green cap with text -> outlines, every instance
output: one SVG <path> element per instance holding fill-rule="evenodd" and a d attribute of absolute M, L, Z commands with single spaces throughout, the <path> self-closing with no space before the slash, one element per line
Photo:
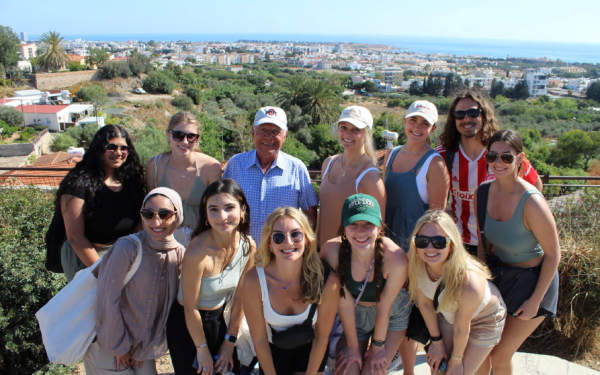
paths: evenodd
<path fill-rule="evenodd" d="M 343 226 L 346 227 L 357 221 L 367 221 L 377 226 L 380 226 L 382 220 L 380 207 L 376 199 L 369 195 L 363 194 L 358 194 L 348 197 L 344 202 L 341 217 Z"/>

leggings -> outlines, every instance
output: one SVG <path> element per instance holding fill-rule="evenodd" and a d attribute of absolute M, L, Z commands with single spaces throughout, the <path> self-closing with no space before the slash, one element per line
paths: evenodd
<path fill-rule="evenodd" d="M 196 348 L 187 328 L 183 306 L 176 300 L 175 300 L 171 308 L 166 327 L 167 342 L 175 373 L 178 375 L 197 375 L 197 370 L 192 365 L 196 356 Z M 201 316 L 204 332 L 207 342 L 207 346 L 213 358 L 218 354 L 221 345 L 227 332 L 227 327 L 223 316 L 224 306 L 216 310 L 210 311 L 199 310 Z M 237 350 L 233 350 L 233 359 L 234 365 L 233 372 L 239 374 L 240 363 L 237 357 Z"/>

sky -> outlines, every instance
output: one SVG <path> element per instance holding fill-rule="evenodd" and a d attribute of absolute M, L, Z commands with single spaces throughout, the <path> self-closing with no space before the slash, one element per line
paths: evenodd
<path fill-rule="evenodd" d="M 417 36 L 436 36 L 527 41 L 545 41 L 600 44 L 600 0 L 580 0 L 576 2 L 553 0 L 503 0 L 496 2 L 481 0 L 437 0 L 415 1 L 381 0 L 315 0 L 293 1 L 267 0 L 228 0 L 224 1 L 190 0 L 157 0 L 135 1 L 111 0 L 68 2 L 52 2 L 37 0 L 28 0 L 25 8 L 21 2 L 5 0 L 0 8 L 0 25 L 11 27 L 18 34 L 23 31 L 31 35 L 39 35 L 47 31 L 58 31 L 63 35 L 134 34 L 240 34 L 241 38 L 245 33 L 290 34 Z"/>

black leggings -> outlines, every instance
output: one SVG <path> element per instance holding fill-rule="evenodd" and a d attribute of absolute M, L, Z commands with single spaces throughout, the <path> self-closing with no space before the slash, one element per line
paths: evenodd
<path fill-rule="evenodd" d="M 176 299 L 171 308 L 166 327 L 167 342 L 175 373 L 178 375 L 197 375 L 197 370 L 192 365 L 196 356 L 196 348 L 187 328 L 184 310 Z M 207 346 L 213 358 L 217 355 L 221 345 L 227 332 L 227 327 L 223 315 L 224 307 L 211 311 L 199 311 L 201 316 L 205 337 L 207 341 Z M 232 371 L 238 375 L 240 366 L 237 356 L 237 350 L 234 349 L 233 354 L 234 367 Z"/>

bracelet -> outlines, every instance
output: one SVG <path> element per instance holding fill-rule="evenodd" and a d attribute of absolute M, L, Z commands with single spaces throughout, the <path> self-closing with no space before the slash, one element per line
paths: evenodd
<path fill-rule="evenodd" d="M 458 361 L 462 361 L 464 357 L 464 353 L 462 356 L 456 356 L 453 354 L 452 353 L 451 358 Z"/>
<path fill-rule="evenodd" d="M 195 347 L 198 349 L 202 348 L 207 345 L 207 342 L 204 342 L 204 343 L 198 346 Z"/>
<path fill-rule="evenodd" d="M 433 342 L 441 341 L 443 337 L 441 334 L 438 336 L 434 336 L 436 337 L 432 336 L 430 337 L 430 341 Z"/>
<path fill-rule="evenodd" d="M 372 339 L 371 341 L 374 346 L 377 347 L 383 347 L 385 344 L 385 340 L 376 340 Z"/>

